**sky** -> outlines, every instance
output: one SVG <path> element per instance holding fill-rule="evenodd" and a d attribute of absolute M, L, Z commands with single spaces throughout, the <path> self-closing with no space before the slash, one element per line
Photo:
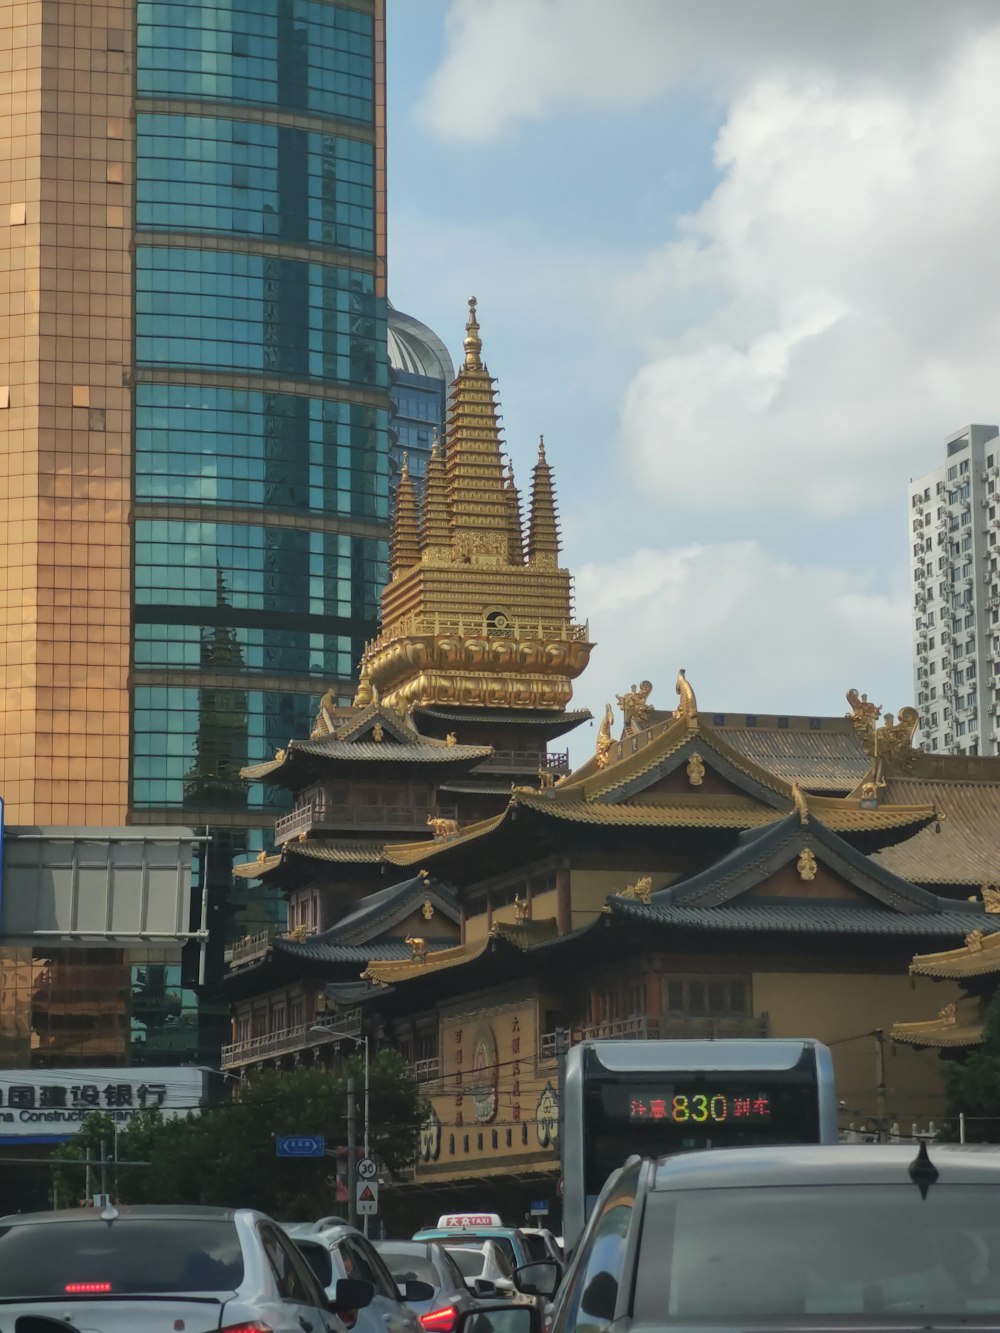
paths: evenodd
<path fill-rule="evenodd" d="M 946 437 L 966 423 L 1000 421 L 1000 250 L 995 219 L 1000 190 L 1000 5 L 987 0 L 388 0 L 389 286 L 393 304 L 429 324 L 459 357 L 468 295 L 477 295 L 485 358 L 498 383 L 507 450 L 525 490 L 541 432 L 555 473 L 567 566 L 574 572 L 578 620 L 588 620 L 596 649 L 574 697 L 597 715 L 634 681 L 652 680 L 654 707 L 673 707 L 676 671 L 683 666 L 705 710 L 839 714 L 853 685 L 892 712 L 914 701 L 910 659 L 907 482 L 939 463 Z"/>

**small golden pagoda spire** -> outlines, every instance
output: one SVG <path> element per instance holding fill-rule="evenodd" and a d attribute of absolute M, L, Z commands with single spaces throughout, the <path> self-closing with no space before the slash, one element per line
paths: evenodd
<path fill-rule="evenodd" d="M 482 371 L 483 367 L 480 356 L 482 348 L 482 342 L 479 336 L 480 327 L 476 319 L 477 300 L 476 296 L 471 296 L 468 301 L 469 311 L 469 317 L 466 324 L 466 336 L 464 341 L 465 359 L 465 367 L 470 370 Z"/>
<path fill-rule="evenodd" d="M 434 427 L 431 453 L 428 461 L 425 478 L 420 539 L 421 554 L 426 557 L 429 553 L 439 554 L 444 558 L 450 558 L 451 529 L 444 458 L 441 451 L 437 429 Z"/>
<path fill-rule="evenodd" d="M 505 491 L 510 513 L 509 556 L 509 562 L 514 565 L 524 565 L 523 525 L 520 494 L 516 486 L 512 463 L 508 462 L 505 486 Z"/>
<path fill-rule="evenodd" d="M 528 564 L 557 568 L 560 545 L 558 520 L 551 469 L 545 456 L 544 437 L 540 435 L 538 457 L 532 476 L 532 489 L 528 536 Z"/>
<path fill-rule="evenodd" d="M 390 568 L 393 576 L 417 564 L 420 558 L 416 496 L 409 470 L 407 456 L 404 452 L 402 468 L 397 486 L 392 535 Z"/>

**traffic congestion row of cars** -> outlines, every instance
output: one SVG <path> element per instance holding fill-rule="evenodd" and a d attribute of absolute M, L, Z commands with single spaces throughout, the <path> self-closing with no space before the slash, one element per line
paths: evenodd
<path fill-rule="evenodd" d="M 967 1333 L 1000 1328 L 1000 1151 L 923 1142 L 913 1145 L 804 1145 L 701 1150 L 662 1158 L 631 1158 L 610 1176 L 564 1269 L 555 1238 L 502 1225 L 496 1215 L 449 1215 L 409 1240 L 372 1242 L 338 1218 L 283 1226 L 249 1209 L 113 1207 L 0 1218 L 0 1333 L 422 1333 L 789 1333 L 850 1330 L 854 1333 Z"/>
<path fill-rule="evenodd" d="M 530 1333 L 544 1298 L 531 1287 L 531 1254 L 540 1241 L 503 1226 L 495 1214 L 477 1218 L 450 1215 L 439 1228 L 406 1241 L 372 1241 L 340 1217 L 281 1224 L 251 1209 L 109 1204 L 101 1209 L 87 1208 L 0 1218 L 0 1333 L 228 1333 L 504 1333 L 504 1319 L 520 1321 L 509 1333 Z"/>

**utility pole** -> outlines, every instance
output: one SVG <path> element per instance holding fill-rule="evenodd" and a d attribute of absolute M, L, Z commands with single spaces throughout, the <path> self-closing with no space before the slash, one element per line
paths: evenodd
<path fill-rule="evenodd" d="M 356 1169 L 357 1165 L 356 1136 L 356 1111 L 355 1080 L 351 1075 L 347 1081 L 347 1166 L 348 1216 L 351 1224 L 357 1227 Z"/>
<path fill-rule="evenodd" d="M 566 1061 L 570 1043 L 570 1033 L 568 1029 L 560 1027 L 555 1030 L 555 1043 L 557 1066 L 557 1152 L 560 1167 L 559 1186 L 560 1195 L 559 1202 L 560 1216 L 562 1212 L 564 1164 L 564 1132 L 565 1122 L 564 1099 Z"/>
<path fill-rule="evenodd" d="M 886 1110 L 886 1084 L 884 1038 L 884 1030 L 878 1027 L 873 1034 L 876 1044 L 876 1092 L 878 1135 L 878 1142 L 883 1142 L 885 1138 Z"/>
<path fill-rule="evenodd" d="M 100 1175 L 101 1191 L 102 1195 L 107 1195 L 107 1151 L 106 1142 L 103 1138 L 100 1143 Z"/>

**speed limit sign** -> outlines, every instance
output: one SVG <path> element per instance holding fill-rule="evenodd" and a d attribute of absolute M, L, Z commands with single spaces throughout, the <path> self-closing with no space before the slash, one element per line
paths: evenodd
<path fill-rule="evenodd" d="M 377 1176 L 377 1165 L 375 1161 L 369 1157 L 365 1157 L 360 1159 L 357 1165 L 357 1175 L 360 1180 L 365 1181 L 373 1181 Z"/>

